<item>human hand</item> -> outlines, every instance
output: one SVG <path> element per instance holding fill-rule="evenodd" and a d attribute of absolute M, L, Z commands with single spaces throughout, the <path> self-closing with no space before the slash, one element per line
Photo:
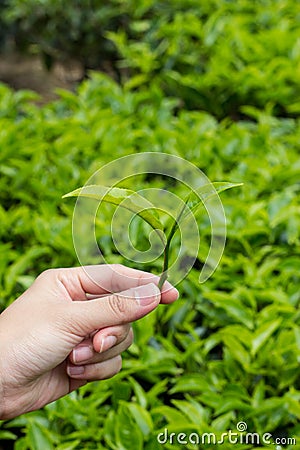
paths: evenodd
<path fill-rule="evenodd" d="M 8 419 L 29 411 L 37 409 L 65 395 L 89 381 L 110 378 L 121 369 L 121 352 L 127 349 L 132 342 L 130 323 L 144 316 L 156 308 L 159 302 L 170 303 L 177 299 L 178 292 L 166 281 L 161 293 L 157 287 L 158 277 L 151 274 L 117 265 L 101 265 L 66 269 L 53 269 L 43 272 L 28 290 L 5 310 L 0 316 L 0 419 Z"/>

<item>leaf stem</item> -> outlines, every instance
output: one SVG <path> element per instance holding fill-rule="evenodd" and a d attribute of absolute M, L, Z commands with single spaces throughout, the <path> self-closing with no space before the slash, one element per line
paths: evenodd
<path fill-rule="evenodd" d="M 179 214 L 175 220 L 174 221 L 168 236 L 167 238 L 167 242 L 164 251 L 164 258 L 162 274 L 161 275 L 158 284 L 158 288 L 161 290 L 164 283 L 166 281 L 168 277 L 169 257 L 170 246 L 173 236 L 174 238 L 175 233 L 179 226 L 179 222 L 186 208 L 188 200 L 189 200 L 191 193 L 190 193 L 185 201 L 185 202 Z"/>
<path fill-rule="evenodd" d="M 169 255 L 169 253 L 170 241 L 168 241 L 165 247 L 164 251 L 164 255 L 163 270 L 158 283 L 158 288 L 161 290 L 164 283 L 167 280 L 168 276 Z"/>

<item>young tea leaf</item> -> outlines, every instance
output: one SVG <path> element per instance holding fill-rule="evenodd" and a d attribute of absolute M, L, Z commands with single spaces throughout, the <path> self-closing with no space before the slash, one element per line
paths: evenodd
<path fill-rule="evenodd" d="M 242 186 L 244 184 L 242 183 L 219 182 L 215 182 L 202 186 L 192 193 L 197 196 L 197 198 L 188 202 L 187 205 L 191 212 L 195 212 L 200 206 L 206 203 L 209 199 L 218 194 L 226 190 L 236 187 Z"/>
<path fill-rule="evenodd" d="M 190 191 L 186 198 L 185 197 L 184 203 L 175 219 L 171 218 L 170 222 L 167 228 L 170 230 L 167 236 L 167 241 L 164 253 L 164 261 L 162 274 L 159 281 L 158 287 L 161 289 L 163 284 L 167 280 L 168 276 L 169 257 L 169 253 L 171 242 L 181 222 L 190 214 L 196 212 L 198 208 L 214 196 L 223 191 L 235 187 L 240 186 L 244 183 L 216 182 L 202 186 L 194 191 Z M 197 199 L 191 200 L 190 199 L 193 195 L 197 195 Z"/>
<path fill-rule="evenodd" d="M 164 244 L 163 226 L 158 217 L 156 208 L 153 204 L 136 192 L 128 189 L 118 188 L 114 187 L 114 188 L 98 185 L 89 185 L 77 189 L 63 196 L 63 198 L 70 197 L 84 197 L 106 202 L 118 206 L 125 208 L 138 215 L 152 227 L 158 234 Z"/>

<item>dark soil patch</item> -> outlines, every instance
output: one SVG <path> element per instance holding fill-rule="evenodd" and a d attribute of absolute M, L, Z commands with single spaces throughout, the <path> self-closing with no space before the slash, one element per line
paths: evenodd
<path fill-rule="evenodd" d="M 39 57 L 34 55 L 30 56 L 17 53 L 6 53 L 0 54 L 0 82 L 3 82 L 15 90 L 24 89 L 30 89 L 41 95 L 41 103 L 46 103 L 57 98 L 55 91 L 56 88 L 61 88 L 69 90 L 74 90 L 76 86 L 83 76 L 83 71 L 79 64 L 74 61 L 69 61 L 63 64 L 56 63 L 51 71 L 46 70 Z"/>

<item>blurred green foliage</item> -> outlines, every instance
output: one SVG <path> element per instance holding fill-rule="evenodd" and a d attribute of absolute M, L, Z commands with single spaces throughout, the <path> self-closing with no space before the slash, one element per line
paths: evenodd
<path fill-rule="evenodd" d="M 300 43 L 299 39 L 300 3 L 289 0 L 214 0 L 207 2 L 196 0 L 168 0 L 164 1 L 150 0 L 110 0 L 106 2 L 99 0 L 80 1 L 54 0 L 7 0 L 2 14 L 4 22 L 9 26 L 19 49 L 35 48 L 42 56 L 48 67 L 56 60 L 78 59 L 85 68 L 105 68 L 123 83 L 132 87 L 147 87 L 149 82 L 155 80 L 167 95 L 177 96 L 180 91 L 180 98 L 185 108 L 205 110 L 220 118 L 227 116 L 239 118 L 242 113 L 239 108 L 242 103 L 262 108 L 268 103 L 273 105 L 275 115 L 292 116 L 300 110 L 298 96 L 300 85 Z"/>
<path fill-rule="evenodd" d="M 0 424 L 0 449 L 15 440 L 14 450 L 75 449 L 152 450 L 162 448 L 155 437 L 167 427 L 170 432 L 214 432 L 219 436 L 242 420 L 248 423 L 248 432 L 271 433 L 275 437 L 300 437 L 300 274 L 300 218 L 299 195 L 300 164 L 299 81 L 299 3 L 288 1 L 216 1 L 200 4 L 192 0 L 171 2 L 114 2 L 132 13 L 129 35 L 122 29 L 112 32 L 104 28 L 103 34 L 114 41 L 122 57 L 121 84 L 102 74 L 94 73 L 73 92 L 60 91 L 60 100 L 40 108 L 34 105 L 35 94 L 25 91 L 14 93 L 5 86 L 0 86 L 0 249 L 0 307 L 4 308 L 29 286 L 38 273 L 50 267 L 77 265 L 71 234 L 73 203 L 60 199 L 63 194 L 83 184 L 93 172 L 114 158 L 142 151 L 163 152 L 181 156 L 194 163 L 212 180 L 231 180 L 244 183 L 244 187 L 222 194 L 227 220 L 228 233 L 225 253 L 215 275 L 199 287 L 197 264 L 179 287 L 181 296 L 175 304 L 158 310 L 135 324 L 135 343 L 124 357 L 123 371 L 111 380 L 91 384 L 43 409 Z M 108 262 L 125 262 L 115 252 L 110 237 L 109 210 L 97 226 Z M 202 242 L 198 257 L 198 267 L 206 256 L 210 230 L 205 221 L 200 226 Z M 226 443 L 213 448 L 244 449 L 252 446 Z M 155 186 L 160 181 L 144 179 L 144 187 Z M 163 449 L 183 449 L 181 444 L 166 444 Z M 146 269 L 156 271 L 156 266 L 147 265 Z"/>

